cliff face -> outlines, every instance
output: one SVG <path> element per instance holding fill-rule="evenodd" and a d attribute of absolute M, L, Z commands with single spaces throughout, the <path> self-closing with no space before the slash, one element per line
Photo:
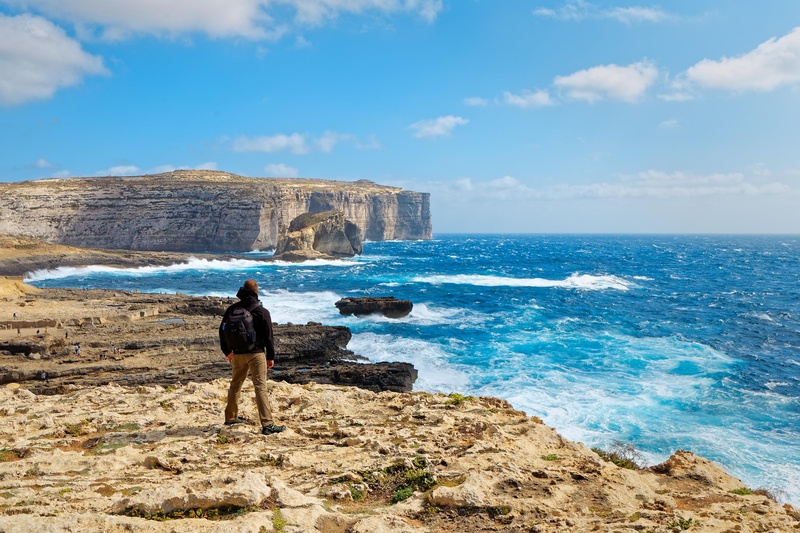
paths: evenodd
<path fill-rule="evenodd" d="M 275 247 L 282 229 L 302 213 L 337 209 L 358 226 L 366 240 L 390 240 L 431 239 L 430 194 L 377 185 L 369 181 L 349 182 L 297 179 L 248 178 L 217 171 L 176 171 L 152 176 L 56 179 L 0 184 L 0 234 L 36 237 L 55 243 L 94 248 L 193 252 L 216 251 L 245 251 Z"/>

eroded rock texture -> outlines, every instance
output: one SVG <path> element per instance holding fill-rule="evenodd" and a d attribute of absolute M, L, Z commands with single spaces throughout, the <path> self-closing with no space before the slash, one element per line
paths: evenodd
<path fill-rule="evenodd" d="M 429 194 L 378 185 L 369 181 L 347 182 L 301 179 L 250 178 L 217 171 L 181 170 L 168 173 L 148 176 L 54 179 L 0 184 L 0 234 L 35 237 L 49 242 L 90 248 L 194 252 L 232 252 L 275 247 L 281 234 L 293 219 L 304 213 L 338 209 L 360 229 L 364 239 L 376 241 L 395 239 L 430 239 L 432 235 Z"/>
<path fill-rule="evenodd" d="M 280 237 L 275 253 L 275 258 L 279 258 L 283 254 L 292 252 L 307 253 L 319 253 L 334 257 L 350 257 L 363 252 L 363 245 L 361 231 L 355 224 L 345 219 L 344 212 L 337 210 L 331 210 L 314 213 L 305 213 L 292 220 L 286 233 Z"/>

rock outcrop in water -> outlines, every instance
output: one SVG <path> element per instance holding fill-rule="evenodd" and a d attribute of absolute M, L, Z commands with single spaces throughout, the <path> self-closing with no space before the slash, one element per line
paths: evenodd
<path fill-rule="evenodd" d="M 363 252 L 362 234 L 359 228 L 345 217 L 342 211 L 333 210 L 314 213 L 305 213 L 292 220 L 286 233 L 280 237 L 273 259 L 311 258 L 319 255 L 333 257 L 352 257 Z"/>
<path fill-rule="evenodd" d="M 374 314 L 380 314 L 389 318 L 401 318 L 407 316 L 413 308 L 413 303 L 409 300 L 399 300 L 391 296 L 387 297 L 368 297 L 346 298 L 341 299 L 334 304 L 342 315 L 357 315 L 355 316 Z"/>
<path fill-rule="evenodd" d="M 249 178 L 218 171 L 180 170 L 159 175 L 122 177 L 51 179 L 13 183 L 0 183 L 0 234 L 35 237 L 49 242 L 90 248 L 190 252 L 234 252 L 275 247 L 281 234 L 293 219 L 304 213 L 339 210 L 361 230 L 364 239 L 376 241 L 398 239 L 430 239 L 432 235 L 429 194 L 378 185 L 370 181 L 344 182 L 303 179 Z"/>

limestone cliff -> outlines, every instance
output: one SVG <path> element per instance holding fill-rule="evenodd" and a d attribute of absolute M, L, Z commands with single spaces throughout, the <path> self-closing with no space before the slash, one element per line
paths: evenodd
<path fill-rule="evenodd" d="M 127 177 L 52 179 L 13 183 L 0 183 L 0 234 L 36 237 L 54 243 L 93 248 L 190 252 L 245 251 L 275 247 L 281 233 L 295 217 L 304 213 L 336 209 L 344 212 L 346 218 L 358 226 L 366 240 L 431 239 L 430 195 L 379 185 L 369 181 L 345 182 L 303 179 L 250 178 L 217 171 L 182 170 L 158 175 Z"/>

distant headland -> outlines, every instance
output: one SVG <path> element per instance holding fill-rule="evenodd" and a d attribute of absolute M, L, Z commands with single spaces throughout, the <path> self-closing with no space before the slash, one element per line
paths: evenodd
<path fill-rule="evenodd" d="M 207 252 L 242 252 L 275 247 L 282 231 L 296 216 L 309 212 L 340 210 L 358 227 L 366 240 L 426 240 L 432 237 L 430 194 L 379 185 L 367 180 L 352 182 L 305 179 L 245 177 L 221 171 L 193 170 L 178 170 L 164 174 L 124 177 L 92 177 L 39 180 L 0 184 L 0 234 L 41 239 L 50 243 L 99 249 L 198 253 Z"/>

